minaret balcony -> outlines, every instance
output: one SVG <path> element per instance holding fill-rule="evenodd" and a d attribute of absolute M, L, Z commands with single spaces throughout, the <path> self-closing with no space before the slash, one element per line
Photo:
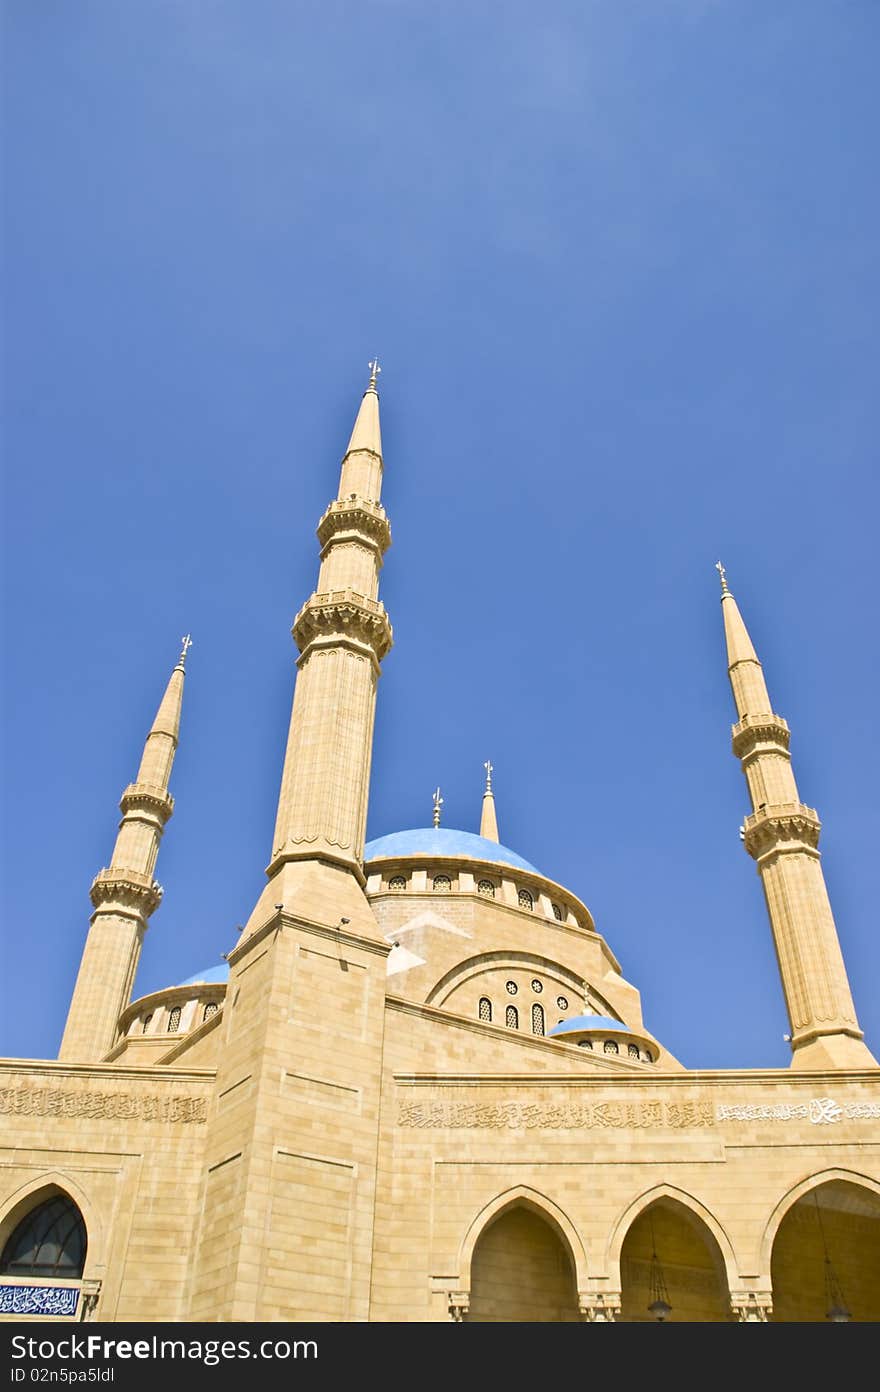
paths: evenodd
<path fill-rule="evenodd" d="M 158 907 L 163 895 L 163 889 L 152 876 L 127 868 L 112 867 L 102 869 L 95 878 L 90 889 L 90 896 L 96 909 L 112 910 L 117 909 L 146 918 Z"/>
<path fill-rule="evenodd" d="M 318 525 L 317 535 L 322 547 L 322 553 L 333 540 L 356 540 L 373 546 L 381 557 L 391 544 L 390 525 L 383 507 L 373 501 L 353 495 L 350 499 L 332 501 Z"/>
<path fill-rule="evenodd" d="M 302 654 L 317 641 L 332 647 L 334 640 L 341 643 L 352 642 L 371 651 L 377 662 L 381 661 L 393 644 L 393 633 L 383 603 L 347 589 L 312 595 L 297 615 L 292 626 L 292 634 Z"/>
<path fill-rule="evenodd" d="M 753 814 L 745 818 L 743 824 L 744 842 L 747 852 L 757 860 L 769 852 L 807 850 L 815 852 L 818 845 L 821 823 L 816 810 L 800 803 L 764 804 Z"/>
<path fill-rule="evenodd" d="M 156 785 L 141 783 L 135 783 L 127 786 L 122 795 L 119 806 L 124 815 L 134 812 L 146 813 L 159 820 L 162 825 L 171 817 L 174 806 L 174 797 L 164 789 Z"/>
<path fill-rule="evenodd" d="M 741 760 L 747 758 L 763 747 L 777 751 L 789 752 L 790 730 L 785 719 L 775 714 L 769 712 L 757 715 L 745 715 L 732 729 L 732 745 L 735 756 Z"/>

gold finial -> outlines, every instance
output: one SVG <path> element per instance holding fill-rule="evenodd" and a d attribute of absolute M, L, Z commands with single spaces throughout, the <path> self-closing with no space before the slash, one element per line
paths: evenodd
<path fill-rule="evenodd" d="M 435 828 L 440 826 L 441 808 L 445 799 L 441 797 L 439 785 L 433 795 L 433 824 Z"/>
<path fill-rule="evenodd" d="M 189 649 L 192 645 L 192 640 L 190 634 L 185 634 L 181 640 L 182 644 L 182 648 L 177 665 L 182 671 L 185 667 L 186 657 Z"/>
<path fill-rule="evenodd" d="M 367 390 L 376 390 L 376 383 L 378 374 L 382 371 L 379 363 L 378 358 L 374 358 L 368 365 L 370 369 L 370 378 Z"/>
<path fill-rule="evenodd" d="M 486 787 L 485 791 L 488 795 L 492 793 L 492 788 L 491 779 L 494 768 L 490 760 L 487 760 L 483 766 L 486 771 Z"/>
<path fill-rule="evenodd" d="M 720 560 L 716 562 L 715 567 L 719 573 L 722 593 L 722 597 L 731 593 L 727 585 L 725 569 Z"/>

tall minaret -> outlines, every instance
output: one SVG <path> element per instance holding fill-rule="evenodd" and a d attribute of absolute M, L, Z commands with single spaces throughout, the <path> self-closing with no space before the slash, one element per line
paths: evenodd
<path fill-rule="evenodd" d="M 366 896 L 363 857 L 376 694 L 381 661 L 392 644 L 391 625 L 377 596 L 379 573 L 391 533 L 380 498 L 383 471 L 376 361 L 342 460 L 339 490 L 318 525 L 321 565 L 317 588 L 295 618 L 292 631 L 300 654 L 267 883 L 232 952 L 215 1088 L 205 1143 L 205 1189 L 188 1317 L 193 1320 L 251 1321 L 268 1300 L 276 1320 L 313 1319 L 316 1297 L 342 1321 L 368 1319 L 385 1016 L 387 941 Z M 327 1224 L 315 1245 L 312 1209 L 294 1197 L 303 1183 L 344 1224 Z"/>
<path fill-rule="evenodd" d="M 481 813 L 480 837 L 499 843 L 499 837 L 494 797 L 492 785 L 493 764 L 488 760 L 483 764 L 486 771 L 486 780 Z"/>
<path fill-rule="evenodd" d="M 101 869 L 91 887 L 93 913 L 58 1057 L 72 1062 L 102 1060 L 114 1043 L 118 1018 L 129 1001 L 148 919 L 161 901 L 162 889 L 154 878 L 159 842 L 174 805 L 168 786 L 179 734 L 186 655 L 192 639 L 187 635 L 146 741 L 136 781 L 125 789 L 119 805 L 123 814 L 109 868 Z"/>
<path fill-rule="evenodd" d="M 378 361 L 370 363 L 370 376 L 342 462 L 338 497 L 332 501 L 317 526 L 321 563 L 317 589 L 295 617 L 292 630 L 300 655 L 268 876 L 270 880 L 246 928 L 246 935 L 260 926 L 277 902 L 290 903 L 307 892 L 303 876 L 292 869 L 299 862 L 323 862 L 346 870 L 363 886 L 362 864 L 377 687 L 381 661 L 392 645 L 392 629 L 378 594 L 379 574 L 391 539 L 389 523 L 380 502 L 383 468 L 377 384 Z"/>
<path fill-rule="evenodd" d="M 719 561 L 729 676 L 739 720 L 732 730 L 734 754 L 741 760 L 754 812 L 744 822 L 744 846 L 757 863 L 767 904 L 791 1031 L 792 1067 L 800 1070 L 876 1067 L 859 1027 L 817 849 L 821 824 L 814 809 L 801 804 L 789 753 L 790 732 L 786 721 L 772 711 L 763 672 Z"/>

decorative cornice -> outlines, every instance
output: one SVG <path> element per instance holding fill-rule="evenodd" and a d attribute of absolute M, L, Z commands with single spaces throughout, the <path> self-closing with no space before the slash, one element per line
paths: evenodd
<path fill-rule="evenodd" d="M 768 1322 L 772 1315 L 772 1290 L 759 1290 L 757 1291 L 747 1291 L 731 1292 L 730 1297 L 731 1308 L 734 1318 L 739 1322 Z"/>
<path fill-rule="evenodd" d="M 149 917 L 159 905 L 163 894 L 162 887 L 151 877 L 130 869 L 110 867 L 102 869 L 95 878 L 90 889 L 90 896 L 96 910 L 111 904 L 135 913 L 140 918 Z"/>
<path fill-rule="evenodd" d="M 318 524 L 317 535 L 323 549 L 332 540 L 344 536 L 367 542 L 375 547 L 382 556 L 391 544 L 390 526 L 384 509 L 381 505 L 359 497 L 346 500 L 333 500 Z"/>
<path fill-rule="evenodd" d="M 122 795 L 119 805 L 121 811 L 126 815 L 133 811 L 147 812 L 158 818 L 164 825 L 172 815 L 174 806 L 174 799 L 167 791 L 156 785 L 136 783 L 127 786 Z"/>
<path fill-rule="evenodd" d="M 582 1318 L 590 1322 L 614 1322 L 620 1318 L 622 1297 L 621 1292 L 608 1291 L 599 1293 L 579 1293 L 579 1308 Z"/>
<path fill-rule="evenodd" d="M 790 730 L 785 719 L 772 713 L 755 716 L 745 715 L 732 729 L 732 746 L 735 756 L 740 759 L 744 759 L 754 752 L 759 745 L 771 745 L 787 752 L 790 744 Z"/>
<path fill-rule="evenodd" d="M 389 651 L 393 642 L 393 632 L 383 604 L 349 589 L 320 594 L 313 594 L 296 616 L 291 632 L 302 654 L 318 640 L 331 647 L 336 642 L 351 642 L 370 652 L 378 664 Z"/>
<path fill-rule="evenodd" d="M 772 851 L 805 849 L 815 853 L 818 845 L 821 823 L 815 810 L 799 803 L 768 804 L 743 820 L 744 842 L 747 851 L 756 860 Z"/>

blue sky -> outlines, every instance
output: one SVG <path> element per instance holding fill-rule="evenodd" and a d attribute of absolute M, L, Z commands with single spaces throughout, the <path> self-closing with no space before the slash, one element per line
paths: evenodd
<path fill-rule="evenodd" d="M 12 1 L 4 9 L 4 196 L 3 1001 L 0 1054 L 55 1056 L 87 926 L 90 881 L 112 851 L 119 794 L 131 778 L 183 631 L 194 633 L 171 820 L 157 865 L 166 896 L 146 935 L 137 995 L 219 963 L 259 894 L 267 862 L 294 676 L 290 621 L 317 579 L 316 523 L 332 493 L 371 355 L 380 354 L 387 504 L 395 535 L 381 583 L 397 639 L 380 684 L 368 834 L 429 823 L 433 787 L 443 787 L 445 824 L 477 830 L 484 759 L 493 758 L 501 839 L 584 899 L 643 1001 L 646 1025 L 689 1067 L 784 1067 L 788 1027 L 760 883 L 736 831 L 749 805 L 735 758 L 714 562 L 721 556 L 763 662 L 775 708 L 788 719 L 801 798 L 821 813 L 825 871 L 861 1024 L 880 1051 L 876 586 L 877 482 L 877 4 L 815 0 L 580 0 L 576 3 L 232 0 Z"/>

